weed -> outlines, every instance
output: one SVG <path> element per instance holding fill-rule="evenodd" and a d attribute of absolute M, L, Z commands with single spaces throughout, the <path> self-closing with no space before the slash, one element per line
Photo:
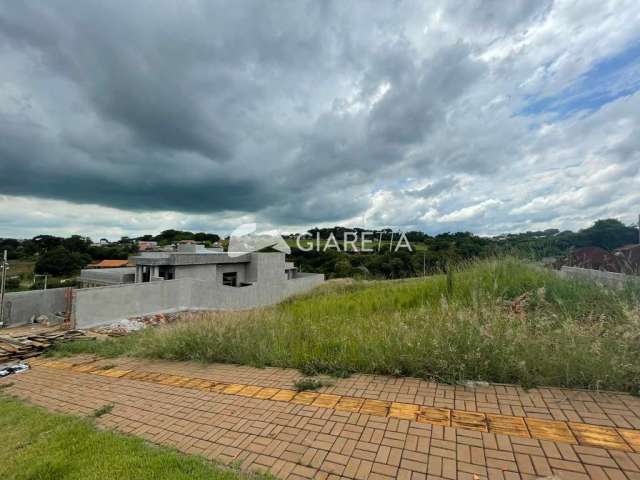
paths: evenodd
<path fill-rule="evenodd" d="M 106 404 L 101 407 L 97 409 L 93 412 L 91 416 L 95 418 L 98 418 L 106 414 L 110 413 L 113 409 L 114 406 L 111 404 Z"/>
<path fill-rule="evenodd" d="M 326 385 L 324 382 L 320 380 L 312 378 L 305 378 L 298 380 L 294 383 L 294 387 L 297 391 L 301 391 L 316 390 Z"/>

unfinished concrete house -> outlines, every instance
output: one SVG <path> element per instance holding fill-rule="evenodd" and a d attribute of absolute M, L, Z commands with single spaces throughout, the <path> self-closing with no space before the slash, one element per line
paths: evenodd
<path fill-rule="evenodd" d="M 99 285 L 101 281 L 104 287 L 79 289 L 74 292 L 74 307 L 73 316 L 77 329 L 107 323 L 134 316 L 183 310 L 239 310 L 274 304 L 292 295 L 306 292 L 324 281 L 324 275 L 298 272 L 293 263 L 285 261 L 285 253 L 262 253 L 230 254 L 219 249 L 207 249 L 200 245 L 186 244 L 179 245 L 177 251 L 167 252 L 143 252 L 128 259 L 135 267 L 125 268 L 83 270 L 80 277 L 83 284 Z"/>
<path fill-rule="evenodd" d="M 71 309 L 70 318 L 75 328 L 86 328 L 144 315 L 190 310 L 241 310 L 274 304 L 290 296 L 306 292 L 323 282 L 324 275 L 298 272 L 292 263 L 286 262 L 284 253 L 250 253 L 234 255 L 217 249 L 207 249 L 199 245 L 187 244 L 179 246 L 177 251 L 165 252 L 143 252 L 128 259 L 132 267 L 93 269 L 82 270 L 80 280 L 82 285 L 89 288 L 74 289 L 72 306 L 65 305 L 65 292 L 69 297 L 69 289 L 52 289 L 45 291 L 10 294 L 6 301 L 16 303 L 13 307 L 9 305 L 10 318 L 5 319 L 8 326 L 24 323 L 34 315 L 45 314 Z M 32 297 L 40 302 L 38 306 L 30 301 Z M 46 297 L 47 301 L 43 303 L 41 298 Z"/>

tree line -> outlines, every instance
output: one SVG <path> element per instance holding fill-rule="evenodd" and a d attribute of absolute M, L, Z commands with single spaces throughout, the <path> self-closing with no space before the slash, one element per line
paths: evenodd
<path fill-rule="evenodd" d="M 610 250 L 626 245 L 638 242 L 638 229 L 634 226 L 627 226 L 615 219 L 597 220 L 591 227 L 576 232 L 551 229 L 490 237 L 481 237 L 468 232 L 446 233 L 432 236 L 420 231 L 403 232 L 413 247 L 412 251 L 404 250 L 394 251 L 386 247 L 391 239 L 400 235 L 390 229 L 377 230 L 373 236 L 386 242 L 384 248 L 370 252 L 345 252 L 332 249 L 305 251 L 293 247 L 289 260 L 295 262 L 302 271 L 323 273 L 331 278 L 354 276 L 388 278 L 401 278 L 443 271 L 448 265 L 477 258 L 507 254 L 534 260 L 565 255 L 572 249 L 588 246 L 596 246 Z M 125 259 L 137 252 L 137 240 L 154 241 L 161 246 L 169 245 L 183 240 L 191 240 L 209 245 L 224 240 L 217 233 L 193 232 L 170 229 L 155 235 L 146 235 L 135 238 L 122 237 L 119 241 L 103 245 L 95 245 L 90 238 L 74 235 L 66 238 L 47 235 L 39 235 L 30 239 L 21 240 L 10 238 L 0 239 L 0 250 L 7 250 L 10 260 L 35 260 L 35 272 L 59 276 L 68 276 L 74 274 L 89 263 L 104 259 Z M 346 233 L 352 232 L 359 236 L 364 230 L 356 228 L 334 227 L 310 229 L 307 233 L 313 238 L 328 239 L 331 235 L 341 240 Z"/>

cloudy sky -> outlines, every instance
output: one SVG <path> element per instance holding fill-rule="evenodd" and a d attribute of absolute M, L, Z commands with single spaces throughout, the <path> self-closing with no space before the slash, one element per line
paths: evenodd
<path fill-rule="evenodd" d="M 336 224 L 423 230 L 431 233 L 464 230 L 487 234 L 552 227 L 575 229 L 587 226 L 596 218 L 613 217 L 632 223 L 640 209 L 640 11 L 637 0 L 523 1 L 263 1 L 38 1 L 0 3 L 0 236 L 29 237 L 39 233 L 90 235 L 95 238 L 156 233 L 167 228 L 226 232 L 241 223 L 256 221 L 261 229 L 278 228 L 287 231 Z"/>

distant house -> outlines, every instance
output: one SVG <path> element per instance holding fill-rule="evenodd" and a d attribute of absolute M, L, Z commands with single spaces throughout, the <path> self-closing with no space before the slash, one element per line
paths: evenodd
<path fill-rule="evenodd" d="M 556 269 L 565 266 L 627 274 L 640 274 L 640 245 L 627 245 L 611 252 L 600 247 L 592 246 L 579 248 L 574 250 L 567 256 L 559 260 L 556 264 Z"/>
<path fill-rule="evenodd" d="M 134 266 L 127 259 L 123 260 L 119 259 L 106 259 L 87 265 L 87 269 L 96 269 L 115 268 L 119 268 L 123 267 Z"/>
<path fill-rule="evenodd" d="M 141 240 L 137 242 L 138 250 L 141 252 L 154 249 L 157 248 L 158 244 L 156 241 L 143 241 Z"/>
<path fill-rule="evenodd" d="M 618 248 L 613 252 L 616 257 L 618 257 L 622 265 L 622 273 L 633 274 L 640 274 L 640 245 L 634 244 Z"/>

